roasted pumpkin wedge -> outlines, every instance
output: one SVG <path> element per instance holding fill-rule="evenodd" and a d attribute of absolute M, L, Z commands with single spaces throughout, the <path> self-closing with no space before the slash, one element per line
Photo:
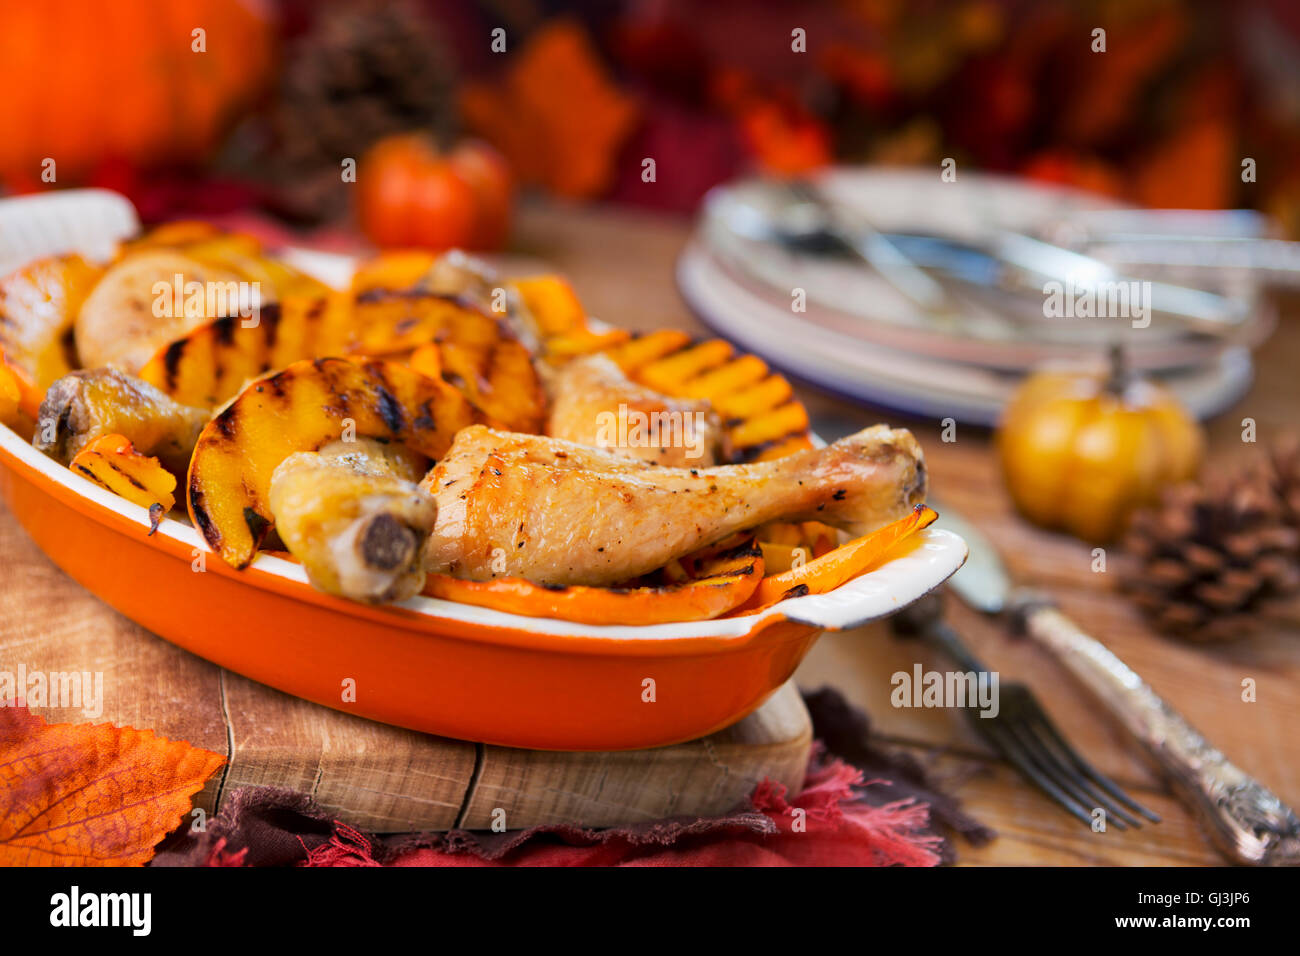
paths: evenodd
<path fill-rule="evenodd" d="M 344 344 L 347 352 L 371 355 L 404 353 L 432 341 L 440 346 L 444 378 L 460 387 L 474 406 L 482 411 L 496 426 L 506 430 L 534 433 L 541 431 L 545 413 L 545 393 L 528 348 L 514 333 L 503 316 L 493 316 L 457 297 L 436 292 L 371 288 L 355 297 L 351 338 Z"/>
<path fill-rule="evenodd" d="M 444 370 L 440 347 L 434 343 L 429 343 L 413 351 L 406 362 L 411 368 L 427 376 L 434 378 L 441 378 Z"/>
<path fill-rule="evenodd" d="M 766 577 L 744 603 L 735 609 L 734 614 L 745 614 L 759 611 L 788 598 L 828 592 L 873 568 L 902 540 L 931 524 L 939 515 L 925 505 L 917 505 L 913 512 L 870 533 L 847 543 L 819 557 L 784 572 Z"/>
<path fill-rule="evenodd" d="M 140 454 L 156 456 L 173 474 L 184 475 L 198 436 L 209 416 L 207 410 L 181 405 L 148 384 L 117 369 L 101 368 L 71 372 L 51 385 L 40 408 L 33 443 L 37 449 L 67 465 L 84 448 L 97 439 L 112 435 L 124 436 Z"/>
<path fill-rule="evenodd" d="M 435 460 L 447 451 L 457 431 L 479 419 L 465 397 L 448 383 L 422 375 L 399 363 L 372 359 L 327 358 L 294 362 L 281 372 L 253 381 L 201 431 L 189 469 L 188 502 L 191 519 L 211 547 L 229 564 L 240 569 L 251 561 L 274 521 L 267 497 L 275 468 L 293 452 L 314 451 L 330 440 L 359 436 L 402 442 L 415 452 Z"/>
<path fill-rule="evenodd" d="M 164 514 L 174 508 L 176 479 L 155 457 L 140 454 L 124 436 L 114 434 L 100 437 L 87 445 L 75 456 L 69 466 L 71 470 L 122 497 L 153 511 L 157 505 L 158 514 Z"/>
<path fill-rule="evenodd" d="M 217 226 L 202 220 L 175 220 L 157 226 L 144 233 L 121 242 L 118 247 L 118 258 L 143 249 L 164 247 L 177 248 L 214 239 L 224 234 L 223 230 Z"/>
<path fill-rule="evenodd" d="M 35 418 L 47 387 L 73 368 L 69 338 L 80 307 L 104 269 L 72 255 L 38 260 L 0 280 L 0 350 L 4 361 L 14 372 L 20 391 L 20 405 L 28 416 Z"/>
<path fill-rule="evenodd" d="M 424 588 L 425 595 L 532 617 L 547 617 L 594 625 L 642 625 L 701 620 L 714 618 L 745 602 L 754 591 L 763 575 L 763 556 L 751 538 L 742 544 L 692 563 L 694 572 L 682 580 L 660 586 L 621 588 L 578 586 L 550 587 L 519 578 L 500 578 L 488 581 L 470 581 L 439 574 L 428 575 Z"/>
<path fill-rule="evenodd" d="M 349 297 L 342 293 L 328 293 L 318 296 L 294 296 L 261 307 L 255 323 L 238 316 L 226 316 L 207 321 L 159 349 L 141 368 L 138 376 L 184 404 L 213 409 L 239 392 L 249 379 L 286 367 L 297 360 L 342 353 L 351 317 Z"/>

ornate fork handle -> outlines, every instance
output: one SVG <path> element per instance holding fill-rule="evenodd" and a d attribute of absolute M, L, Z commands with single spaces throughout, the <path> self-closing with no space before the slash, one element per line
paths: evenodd
<path fill-rule="evenodd" d="M 1170 773 L 1209 828 L 1216 843 L 1232 860 L 1253 865 L 1300 865 L 1300 819 L 1279 797 L 1228 760 L 1115 654 L 1080 629 L 1040 595 L 1021 594 L 1013 604 L 1026 632 L 1047 648 L 1116 715 L 1164 769 Z"/>

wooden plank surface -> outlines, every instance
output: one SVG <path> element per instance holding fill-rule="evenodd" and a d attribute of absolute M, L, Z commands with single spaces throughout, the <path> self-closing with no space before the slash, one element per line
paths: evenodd
<path fill-rule="evenodd" d="M 890 676 L 920 661 L 926 669 L 947 667 L 925 649 L 891 636 L 886 625 L 822 637 L 795 676 L 802 687 L 830 684 L 867 709 L 877 730 L 931 763 L 975 814 L 1004 835 L 982 849 L 958 845 L 960 862 L 999 865 L 1108 863 L 1177 865 L 1221 862 L 1192 819 L 1119 728 L 1056 664 L 1035 646 L 1010 638 L 995 624 L 962 607 L 950 600 L 950 621 L 1004 680 L 1023 680 L 1035 690 L 1052 716 L 1087 757 L 1163 815 L 1164 822 L 1135 833 L 1094 834 L 1026 785 L 969 730 L 960 716 L 946 711 L 895 709 L 889 704 Z M 1069 537 L 1037 530 L 1016 516 L 998 474 L 987 430 L 959 427 L 955 443 L 941 442 L 938 420 L 915 420 L 892 412 L 855 406 L 801 387 L 817 427 L 830 439 L 879 420 L 912 428 L 925 448 L 935 493 L 983 529 L 1001 551 L 1019 582 L 1049 589 L 1084 630 L 1103 640 L 1239 764 L 1296 808 L 1300 803 L 1300 632 L 1278 628 L 1228 646 L 1195 647 L 1153 634 L 1115 589 L 1113 575 L 1092 573 L 1091 548 Z M 570 275 L 589 310 L 607 321 L 632 328 L 684 327 L 702 330 L 677 293 L 672 271 L 689 229 L 679 220 L 645 213 L 534 208 L 524 214 L 521 227 L 524 247 Z M 1241 418 L 1255 418 L 1261 444 L 1296 426 L 1300 400 L 1300 299 L 1283 301 L 1280 328 L 1258 357 L 1258 379 L 1248 395 L 1209 425 L 1209 462 L 1225 466 L 1261 451 L 1240 441 Z M 1257 703 L 1241 701 L 1241 680 L 1257 680 Z"/>

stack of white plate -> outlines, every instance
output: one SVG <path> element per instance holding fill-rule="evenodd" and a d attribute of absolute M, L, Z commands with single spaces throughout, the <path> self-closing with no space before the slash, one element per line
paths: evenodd
<path fill-rule="evenodd" d="M 954 320 L 935 320 L 867 266 L 853 259 L 808 253 L 735 227 L 740 212 L 749 216 L 782 199 L 769 183 L 752 179 L 717 189 L 709 196 L 695 234 L 678 263 L 678 282 L 686 301 L 707 326 L 794 377 L 852 399 L 913 414 L 991 425 L 1021 378 L 1031 369 L 1068 364 L 1102 364 L 1113 343 L 1122 345 L 1129 365 L 1171 386 L 1192 412 L 1204 419 L 1224 409 L 1248 389 L 1252 375 L 1249 347 L 1265 339 L 1273 318 L 1262 297 L 1252 297 L 1247 320 L 1229 338 L 1199 334 L 1158 314 L 1145 329 L 1124 321 L 1043 320 L 1043 296 L 990 294 L 960 296 L 961 310 Z M 943 182 L 937 170 L 843 169 L 825 173 L 818 182 L 823 197 L 864 217 L 880 232 L 945 238 L 981 247 L 998 233 L 1053 234 L 1077 212 L 1122 207 L 1096 196 L 1021 180 L 961 173 L 955 182 Z"/>

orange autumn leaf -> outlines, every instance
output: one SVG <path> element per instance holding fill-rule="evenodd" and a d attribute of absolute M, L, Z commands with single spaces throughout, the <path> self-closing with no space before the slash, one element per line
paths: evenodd
<path fill-rule="evenodd" d="M 0 866 L 115 866 L 142 865 L 153 857 L 155 845 L 181 822 L 191 807 L 191 798 L 226 760 L 221 755 L 139 730 L 104 724 L 50 724 L 21 705 L 0 706 Z"/>
<path fill-rule="evenodd" d="M 635 102 L 614 85 L 581 24 L 570 20 L 558 20 L 539 29 L 528 41 L 517 60 L 498 82 L 469 84 L 461 94 L 461 108 L 469 128 L 501 150 L 522 181 L 539 184 L 565 197 L 584 198 L 598 195 L 612 184 L 618 151 L 632 131 L 639 112 Z"/>

